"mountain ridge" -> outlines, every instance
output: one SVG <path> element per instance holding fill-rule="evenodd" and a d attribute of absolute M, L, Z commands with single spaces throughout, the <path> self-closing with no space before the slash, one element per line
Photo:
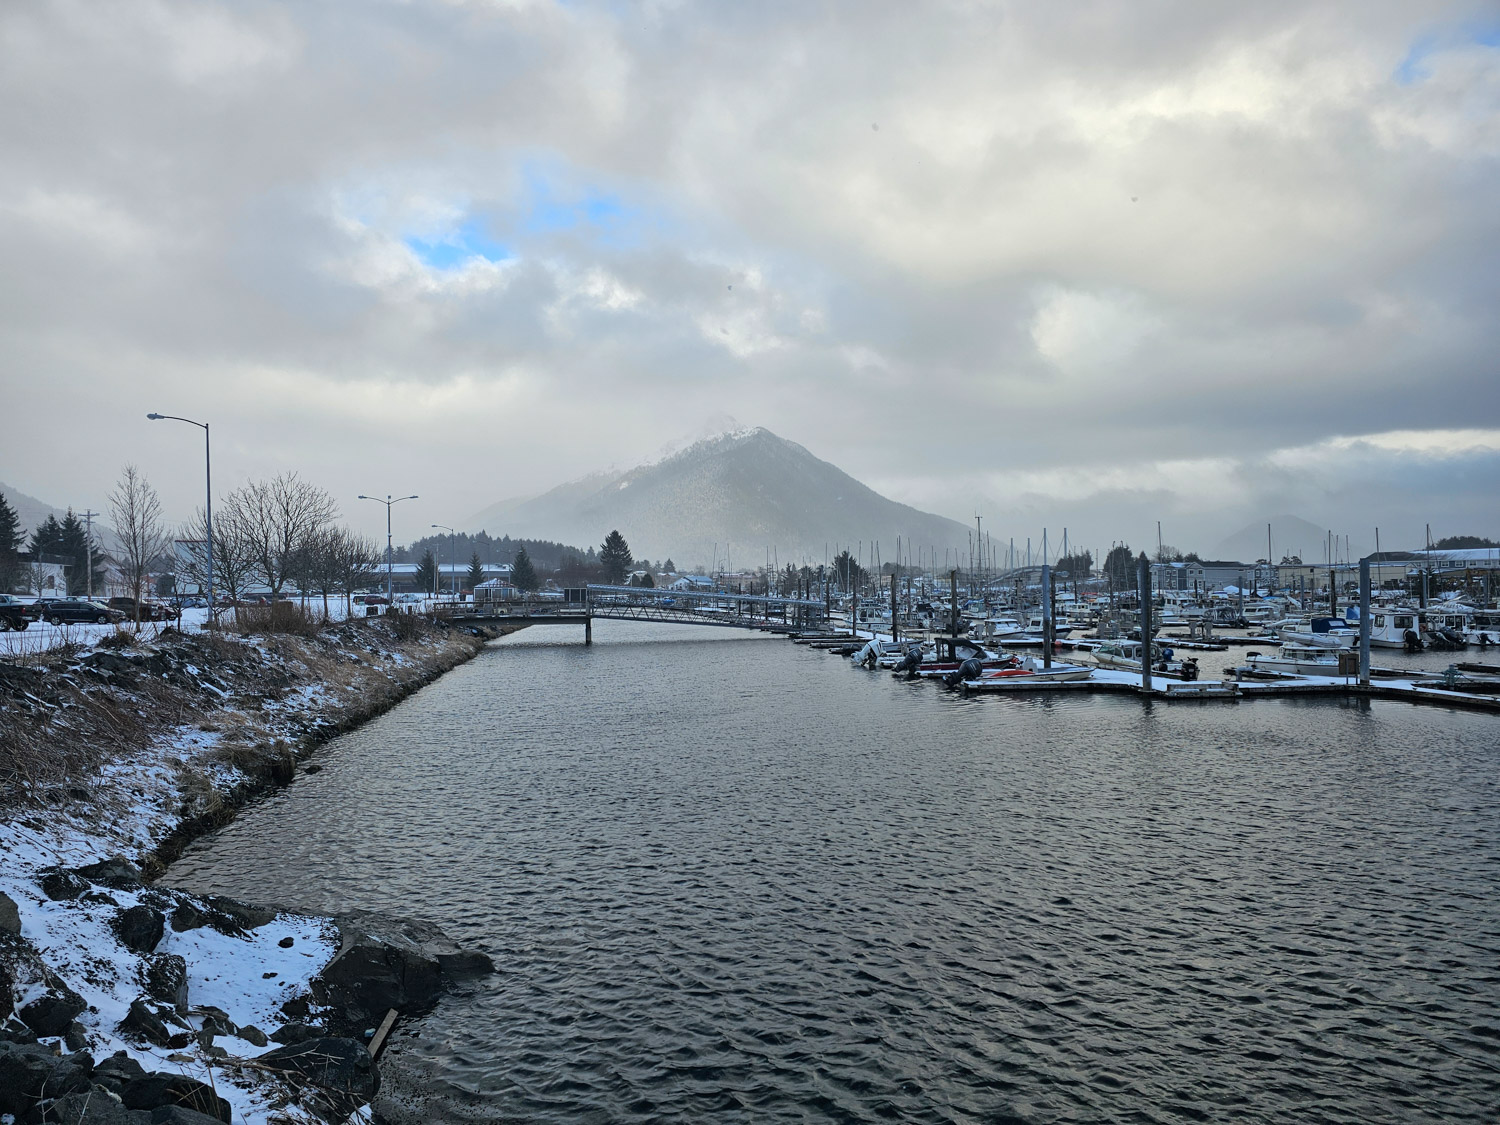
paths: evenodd
<path fill-rule="evenodd" d="M 487 531 L 596 544 L 613 527 L 622 531 L 637 557 L 706 564 L 716 558 L 761 563 L 767 547 L 783 562 L 821 562 L 840 547 L 879 542 L 887 558 L 894 558 L 896 538 L 939 550 L 967 546 L 968 528 L 955 521 L 888 499 L 804 448 L 761 427 L 716 435 L 654 461 L 623 470 L 592 473 L 527 499 L 498 501 L 477 513 L 468 522 Z"/>

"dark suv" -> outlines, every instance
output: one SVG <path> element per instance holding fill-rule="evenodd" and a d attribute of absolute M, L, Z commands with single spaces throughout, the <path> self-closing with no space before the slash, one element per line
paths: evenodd
<path fill-rule="evenodd" d="M 155 621 L 174 620 L 181 615 L 176 608 L 169 604 L 144 598 L 140 604 L 140 621 Z M 126 619 L 134 620 L 136 612 L 136 600 L 129 596 L 117 596 L 109 599 L 108 606 L 124 614 Z"/>
<path fill-rule="evenodd" d="M 24 631 L 37 616 L 36 606 L 31 603 L 21 601 L 10 594 L 0 594 L 0 631 L 14 630 Z"/>
<path fill-rule="evenodd" d="M 39 618 L 55 626 L 67 623 L 91 623 L 104 624 L 117 623 L 126 619 L 124 614 L 103 603 L 82 598 L 71 597 L 43 599 L 36 603 Z"/>

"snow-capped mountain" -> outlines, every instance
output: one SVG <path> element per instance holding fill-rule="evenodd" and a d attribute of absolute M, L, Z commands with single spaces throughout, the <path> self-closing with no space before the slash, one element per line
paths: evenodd
<path fill-rule="evenodd" d="M 599 473 L 562 485 L 534 498 L 503 501 L 484 510 L 467 522 L 495 534 L 553 539 L 581 546 L 598 545 L 611 528 L 619 528 L 637 557 L 660 561 L 668 557 L 682 565 L 707 564 L 715 557 L 736 566 L 761 566 L 768 546 L 785 562 L 820 564 L 840 546 L 879 541 L 883 560 L 894 560 L 897 537 L 926 549 L 967 548 L 968 529 L 960 523 L 887 499 L 799 445 L 758 427 L 704 439 L 659 461 L 622 472 Z"/>

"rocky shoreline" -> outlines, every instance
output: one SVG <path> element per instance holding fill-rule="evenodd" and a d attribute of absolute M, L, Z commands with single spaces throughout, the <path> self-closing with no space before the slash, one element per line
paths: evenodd
<path fill-rule="evenodd" d="M 296 777 L 324 741 L 382 712 L 481 649 L 486 637 L 440 625 L 398 619 L 340 623 L 294 636 L 205 636 L 168 631 L 145 643 L 128 638 L 26 664 L 0 664 L 0 796 L 0 1124 L 51 1122 L 272 1122 L 372 1120 L 379 1077 L 375 1055 L 393 1019 L 424 1013 L 448 991 L 495 969 L 481 952 L 462 950 L 425 922 L 364 914 L 332 918 L 175 890 L 156 881 L 189 840 L 224 824 L 242 805 Z"/>

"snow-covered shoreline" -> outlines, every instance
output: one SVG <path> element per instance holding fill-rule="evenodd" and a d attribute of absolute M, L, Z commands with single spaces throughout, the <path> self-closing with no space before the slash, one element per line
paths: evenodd
<path fill-rule="evenodd" d="M 331 920 L 184 894 L 149 882 L 190 838 L 225 822 L 236 808 L 269 786 L 288 783 L 325 739 L 371 717 L 479 651 L 484 639 L 452 628 L 378 620 L 331 624 L 308 635 L 206 637 L 170 630 L 152 639 L 100 638 L 98 644 L 0 662 L 5 782 L 0 818 L 0 1088 L 7 1084 L 5 1067 L 53 1065 L 24 1043 L 34 1037 L 56 1052 L 54 1063 L 101 1064 L 93 1075 L 61 1070 L 99 1098 L 142 1099 L 143 1081 L 123 1082 L 135 1070 L 185 1076 L 208 1085 L 240 1123 L 300 1119 L 295 1089 L 274 1072 L 278 1057 L 315 1033 L 344 1034 L 368 1011 L 339 1011 L 319 977 L 340 954 L 341 930 Z M 406 955 L 439 962 L 393 930 L 391 940 Z M 350 1103 L 325 1102 L 320 1116 L 346 1116 Z M 8 1107 L 0 1091 L 0 1115 L 30 1106 Z M 78 751 L 90 739 L 106 747 Z"/>

